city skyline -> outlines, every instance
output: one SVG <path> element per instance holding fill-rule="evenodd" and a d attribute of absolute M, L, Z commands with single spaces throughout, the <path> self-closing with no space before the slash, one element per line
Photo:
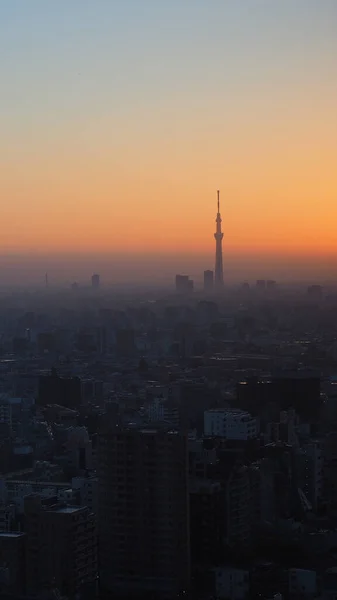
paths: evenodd
<path fill-rule="evenodd" d="M 336 553 L 337 479 L 337 190 L 336 167 L 337 143 L 337 0 L 0 0 L 0 64 L 1 70 L 0 155 L 0 600 L 337 600 Z"/>

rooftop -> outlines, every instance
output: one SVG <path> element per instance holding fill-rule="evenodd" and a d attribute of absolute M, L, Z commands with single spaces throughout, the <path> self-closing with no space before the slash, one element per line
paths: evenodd
<path fill-rule="evenodd" d="M 207 413 L 220 413 L 228 415 L 237 415 L 244 416 L 248 415 L 250 416 L 248 412 L 238 408 L 231 408 L 227 407 L 229 408 L 215 408 L 204 411 Z"/>
<path fill-rule="evenodd" d="M 83 507 L 73 506 L 56 507 L 58 506 L 54 507 L 56 508 L 52 508 L 52 512 L 55 512 L 65 514 L 72 514 L 77 512 L 81 512 L 83 509 Z"/>

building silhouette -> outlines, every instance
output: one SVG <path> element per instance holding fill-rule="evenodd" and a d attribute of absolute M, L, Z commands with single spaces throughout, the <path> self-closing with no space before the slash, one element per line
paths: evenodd
<path fill-rule="evenodd" d="M 207 270 L 205 271 L 204 272 L 204 290 L 205 292 L 209 292 L 213 291 L 214 285 L 214 274 L 212 270 Z"/>
<path fill-rule="evenodd" d="M 26 537 L 25 533 L 17 532 L 2 531 L 0 534 L 0 562 L 1 580 L 5 579 L 6 583 L 5 588 L 7 592 L 14 594 L 23 594 L 25 590 L 25 563 Z M 2 591 L 2 586 L 0 582 L 0 590 Z"/>
<path fill-rule="evenodd" d="M 187 293 L 193 291 L 194 286 L 194 282 L 190 279 L 188 275 L 181 275 L 177 274 L 175 279 L 175 283 L 176 291 L 179 293 Z"/>
<path fill-rule="evenodd" d="M 52 370 L 50 375 L 43 375 L 39 377 L 38 386 L 38 390 L 37 405 L 41 406 L 45 406 L 48 404 L 59 404 L 68 408 L 74 408 L 81 405 L 81 380 L 77 377 L 60 377 L 54 368 Z"/>
<path fill-rule="evenodd" d="M 100 573 L 101 586 L 104 591 L 115 593 L 118 598 L 129 598 L 142 593 L 147 597 L 165 599 L 176 597 L 188 588 L 190 575 L 188 496 L 188 457 L 186 436 L 175 432 L 158 429 L 121 429 L 116 427 L 100 433 L 98 446 Z"/>
<path fill-rule="evenodd" d="M 100 288 L 100 275 L 98 274 L 93 274 L 91 278 L 91 287 L 96 290 Z"/>
<path fill-rule="evenodd" d="M 97 574 L 97 542 L 95 517 L 87 507 L 65 506 L 59 504 L 52 498 L 44 499 L 37 494 L 32 494 L 25 497 L 24 501 L 25 521 L 27 541 L 26 552 L 26 573 L 27 593 L 34 595 L 53 583 L 64 594 L 75 596 L 82 584 L 95 581 Z"/>
<path fill-rule="evenodd" d="M 322 300 L 323 296 L 323 289 L 321 285 L 312 285 L 308 287 L 307 292 L 307 296 L 312 300 L 318 301 Z"/>
<path fill-rule="evenodd" d="M 216 228 L 216 232 L 214 235 L 216 242 L 215 268 L 215 285 L 217 289 L 221 289 L 223 285 L 223 267 L 222 248 L 222 244 L 223 234 L 221 228 L 221 223 L 222 221 L 220 213 L 220 202 L 219 197 L 220 193 L 218 189 L 217 194 L 217 207 Z"/>
<path fill-rule="evenodd" d="M 188 285 L 188 291 L 193 292 L 194 288 L 194 281 L 190 279 L 189 278 Z"/>

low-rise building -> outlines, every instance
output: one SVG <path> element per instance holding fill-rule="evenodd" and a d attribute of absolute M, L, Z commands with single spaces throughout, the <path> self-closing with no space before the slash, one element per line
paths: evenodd
<path fill-rule="evenodd" d="M 206 436 L 217 437 L 222 437 L 231 440 L 248 440 L 257 437 L 258 431 L 258 426 L 257 419 L 253 417 L 247 412 L 239 409 L 227 408 L 219 408 L 217 409 L 211 409 L 204 412 L 204 433 Z"/>

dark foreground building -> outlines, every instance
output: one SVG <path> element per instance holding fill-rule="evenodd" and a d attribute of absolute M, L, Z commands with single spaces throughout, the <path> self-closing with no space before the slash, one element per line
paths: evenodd
<path fill-rule="evenodd" d="M 38 495 L 31 494 L 25 498 L 25 519 L 27 540 L 26 545 L 26 582 L 28 594 L 34 595 L 53 586 L 57 587 L 62 594 L 73 597 L 80 591 L 84 584 L 95 582 L 97 575 L 97 542 L 95 517 L 87 507 L 65 506 L 51 503 L 53 499 L 45 501 Z"/>
<path fill-rule="evenodd" d="M 186 437 L 175 432 L 151 430 L 116 429 L 100 434 L 98 455 L 99 483 L 99 522 L 100 578 L 102 590 L 113 592 L 119 598 L 137 598 L 143 594 L 148 598 L 169 599 L 174 598 L 189 587 L 189 551 L 188 476 L 187 445 Z"/>
<path fill-rule="evenodd" d="M 78 408 L 81 404 L 81 380 L 77 377 L 59 377 L 56 371 L 53 369 L 50 375 L 42 376 L 39 378 L 38 403 L 41 406 L 45 406 L 49 404 L 58 404 L 70 408 Z"/>

